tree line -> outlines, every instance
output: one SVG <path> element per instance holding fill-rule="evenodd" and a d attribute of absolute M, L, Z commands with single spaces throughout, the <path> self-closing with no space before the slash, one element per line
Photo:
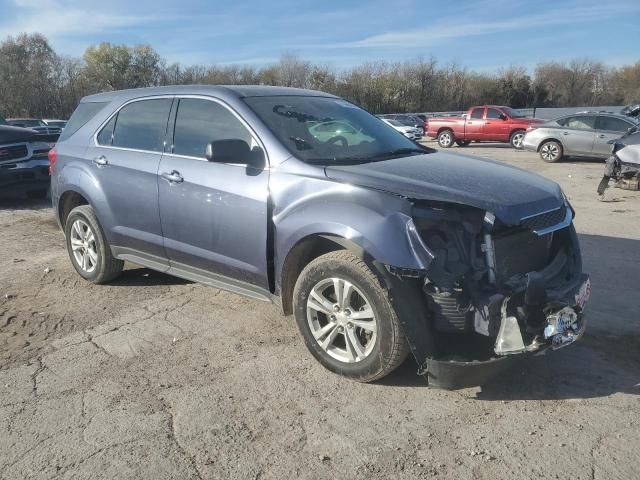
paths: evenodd
<path fill-rule="evenodd" d="M 22 34 L 0 42 L 0 115 L 7 117 L 25 116 L 47 118 L 68 118 L 82 96 L 108 90 L 179 84 L 264 84 L 316 89 L 342 96 L 375 113 L 463 110 L 474 104 L 503 104 L 514 108 L 622 105 L 640 101 L 640 60 L 632 65 L 614 67 L 589 59 L 576 59 L 567 63 L 547 62 L 538 64 L 531 74 L 522 66 L 510 66 L 493 73 L 475 72 L 455 63 L 443 65 L 434 58 L 421 58 L 401 63 L 369 62 L 341 71 L 326 65 L 312 63 L 292 54 L 284 54 L 277 63 L 263 67 L 232 65 L 185 65 L 167 62 L 149 45 L 132 46 L 103 43 L 87 48 L 81 59 L 57 54 L 44 36 L 39 34 Z"/>

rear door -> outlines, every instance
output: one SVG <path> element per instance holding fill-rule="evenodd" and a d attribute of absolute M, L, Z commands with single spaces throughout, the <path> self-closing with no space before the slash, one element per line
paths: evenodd
<path fill-rule="evenodd" d="M 178 98 L 172 141 L 162 159 L 158 179 L 160 214 L 166 250 L 172 269 L 216 281 L 219 276 L 268 289 L 267 264 L 267 232 L 268 168 L 209 162 L 205 156 L 207 146 L 211 141 L 239 139 L 249 144 L 253 153 L 265 155 L 256 136 L 241 119 L 224 104 L 210 97 Z"/>
<path fill-rule="evenodd" d="M 95 174 L 105 194 L 105 205 L 100 215 L 104 217 L 104 223 L 109 226 L 110 243 L 122 254 L 129 253 L 144 257 L 160 266 L 168 266 L 163 244 L 158 202 L 157 174 L 164 145 L 167 124 L 172 102 L 172 97 L 162 97 L 136 100 L 125 105 L 115 114 L 109 120 L 97 134 L 95 146 L 90 147 L 89 157 L 93 163 Z"/>
<path fill-rule="evenodd" d="M 465 140 L 482 140 L 483 138 L 484 115 L 485 109 L 484 107 L 475 107 L 471 112 L 466 120 L 465 127 Z"/>
<path fill-rule="evenodd" d="M 595 156 L 607 158 L 612 153 L 612 146 L 606 142 L 619 138 L 627 132 L 629 128 L 633 128 L 634 124 L 621 118 L 605 115 L 600 115 L 597 117 L 596 130 L 596 136 L 593 149 L 593 153 Z"/>
<path fill-rule="evenodd" d="M 483 129 L 483 139 L 489 141 L 500 141 L 504 142 L 509 140 L 510 126 L 506 116 L 499 109 L 488 107 L 486 113 L 486 117 Z"/>
<path fill-rule="evenodd" d="M 596 115 L 576 115 L 557 120 L 557 122 L 561 127 L 560 131 L 565 155 L 579 155 L 588 156 L 593 154 L 593 147 L 596 135 L 595 129 Z"/>

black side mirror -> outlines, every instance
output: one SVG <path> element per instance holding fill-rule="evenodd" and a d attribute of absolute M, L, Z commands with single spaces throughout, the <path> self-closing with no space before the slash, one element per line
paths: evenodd
<path fill-rule="evenodd" d="M 239 139 L 230 139 L 226 140 L 213 141 L 206 146 L 206 159 L 211 162 L 222 163 L 247 164 L 251 163 L 251 158 L 252 156 L 250 147 L 246 141 Z"/>
<path fill-rule="evenodd" d="M 506 121 L 508 119 L 506 115 L 504 114 L 500 114 L 500 119 L 504 121 Z"/>

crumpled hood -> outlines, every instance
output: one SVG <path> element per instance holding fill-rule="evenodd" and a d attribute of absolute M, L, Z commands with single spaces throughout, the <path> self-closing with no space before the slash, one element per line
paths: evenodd
<path fill-rule="evenodd" d="M 29 141 L 38 133 L 30 129 L 18 127 L 10 126 L 6 126 L 2 125 L 0 128 L 0 145 L 14 143 Z"/>
<path fill-rule="evenodd" d="M 431 200 L 466 205 L 492 212 L 504 223 L 514 225 L 519 223 L 522 218 L 558 208 L 565 202 L 559 185 L 541 176 L 506 164 L 464 155 L 437 152 L 429 154 L 419 155 L 363 164 L 339 166 L 329 166 L 325 168 L 326 177 L 345 183 L 386 191 L 418 200 Z"/>

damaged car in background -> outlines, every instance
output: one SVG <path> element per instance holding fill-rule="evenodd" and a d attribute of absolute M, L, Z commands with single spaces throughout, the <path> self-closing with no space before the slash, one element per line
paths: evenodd
<path fill-rule="evenodd" d="M 122 271 L 124 260 L 258 299 L 278 302 L 286 315 L 293 314 L 309 351 L 326 369 L 359 381 L 374 381 L 394 371 L 411 352 L 428 383 L 446 388 L 480 385 L 519 359 L 572 344 L 585 332 L 584 309 L 591 290 L 590 279 L 583 271 L 572 206 L 556 183 L 537 175 L 497 162 L 434 150 L 418 145 L 352 103 L 323 92 L 263 86 L 178 86 L 104 93 L 84 98 L 51 155 L 52 197 L 56 217 L 65 234 L 70 261 L 80 276 L 94 283 L 107 283 Z M 345 137 L 339 131 L 356 132 Z"/>
<path fill-rule="evenodd" d="M 598 187 L 597 191 L 599 195 L 603 195 L 608 187 L 612 179 L 616 187 L 628 190 L 640 190 L 640 132 L 634 131 L 618 139 L 608 142 L 613 145 L 612 154 L 606 161 L 605 173 Z"/>

